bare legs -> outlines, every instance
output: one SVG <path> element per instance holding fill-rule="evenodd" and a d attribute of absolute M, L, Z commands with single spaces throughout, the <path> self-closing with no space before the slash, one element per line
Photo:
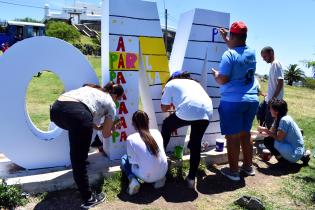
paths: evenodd
<path fill-rule="evenodd" d="M 228 160 L 231 172 L 238 172 L 239 170 L 238 164 L 240 151 L 240 146 L 242 147 L 243 157 L 243 165 L 246 169 L 252 166 L 252 162 L 253 148 L 252 142 L 250 140 L 250 133 L 243 131 L 241 133 L 230 135 L 226 135 L 227 142 Z"/>

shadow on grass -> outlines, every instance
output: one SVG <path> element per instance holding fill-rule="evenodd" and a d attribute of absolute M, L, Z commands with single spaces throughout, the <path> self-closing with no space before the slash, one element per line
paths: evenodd
<path fill-rule="evenodd" d="M 54 191 L 56 192 L 43 193 L 38 195 L 37 198 L 41 200 L 34 208 L 36 210 L 53 210 L 60 209 L 75 210 L 80 209 L 80 207 L 82 203 L 81 197 L 79 191 L 76 189 L 66 189 L 68 190 Z M 104 184 L 104 178 L 101 174 L 99 178 L 91 187 L 92 191 L 98 193 L 102 192 L 102 187 Z"/>
<path fill-rule="evenodd" d="M 302 164 L 294 163 L 289 162 L 283 159 L 283 160 L 280 161 L 275 163 L 268 162 L 261 160 L 262 161 L 269 166 L 267 168 L 263 167 L 265 168 L 260 167 L 259 164 L 253 163 L 257 168 L 257 171 L 266 175 L 279 176 L 287 175 L 290 174 L 294 174 L 298 173 L 303 166 Z M 256 141 L 254 144 L 254 146 L 256 146 L 258 154 L 260 157 L 262 154 L 262 150 L 259 145 L 259 144 L 263 144 L 263 141 Z"/>
<path fill-rule="evenodd" d="M 290 174 L 294 174 L 299 173 L 299 172 L 303 166 L 304 165 L 296 163 L 292 163 L 285 161 L 280 161 L 282 162 L 272 163 L 267 162 L 265 163 L 269 166 L 266 168 L 262 168 L 258 166 L 260 165 L 255 164 L 256 168 L 257 166 L 257 171 L 266 175 L 279 176 L 287 175 Z"/>
<path fill-rule="evenodd" d="M 209 195 L 221 193 L 231 191 L 233 191 L 237 189 L 245 187 L 245 181 L 242 176 L 240 181 L 232 181 L 222 175 L 218 169 L 210 166 L 208 170 L 215 174 L 209 175 L 205 175 L 200 174 L 198 177 L 197 185 L 197 189 L 200 193 Z"/>
<path fill-rule="evenodd" d="M 62 209 L 73 210 L 80 209 L 81 201 L 80 196 L 77 190 L 64 190 L 60 191 L 52 192 L 45 194 L 44 198 L 40 198 L 43 199 L 33 208 L 36 210 L 51 210 Z"/>
<path fill-rule="evenodd" d="M 168 172 L 167 176 L 167 180 L 164 187 L 158 189 L 154 189 L 153 184 L 147 183 L 141 184 L 140 192 L 135 195 L 131 196 L 126 193 L 127 185 L 128 187 L 128 182 L 127 177 L 123 175 L 121 182 L 122 183 L 121 188 L 121 192 L 117 195 L 120 200 L 138 204 L 149 204 L 162 197 L 164 198 L 166 202 L 180 203 L 182 202 L 193 201 L 198 198 L 198 193 L 194 190 L 187 188 L 184 181 L 182 177 L 183 172 L 181 166 L 177 172 L 176 177 L 172 177 L 174 176 Z"/>

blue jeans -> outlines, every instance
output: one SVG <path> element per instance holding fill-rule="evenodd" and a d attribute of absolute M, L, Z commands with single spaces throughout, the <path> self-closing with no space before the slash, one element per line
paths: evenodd
<path fill-rule="evenodd" d="M 136 178 L 136 177 L 135 173 L 134 175 L 131 169 L 132 164 L 130 164 L 127 154 L 126 154 L 122 156 L 121 159 L 121 166 L 120 166 L 123 172 L 125 173 L 129 180 L 133 179 L 131 178 Z"/>

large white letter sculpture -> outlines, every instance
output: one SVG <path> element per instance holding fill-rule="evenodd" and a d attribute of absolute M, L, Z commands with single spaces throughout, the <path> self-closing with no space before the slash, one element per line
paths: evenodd
<path fill-rule="evenodd" d="M 102 38 L 102 77 L 104 84 L 110 80 L 123 85 L 125 92 L 123 99 L 117 104 L 118 116 L 122 123 L 122 128 L 113 133 L 112 139 L 104 142 L 105 150 L 111 159 L 117 159 L 126 152 L 125 143 L 127 136 L 133 132 L 131 121 L 132 114 L 141 106 L 150 115 L 151 128 L 160 128 L 164 119 L 169 113 L 162 113 L 160 107 L 160 102 L 162 90 L 170 74 L 156 3 L 137 0 L 103 0 Z M 25 97 L 28 84 L 36 73 L 43 70 L 49 70 L 57 74 L 63 82 L 66 91 L 80 87 L 85 83 L 99 83 L 96 75 L 86 58 L 77 49 L 65 42 L 57 39 L 45 37 L 37 37 L 24 40 L 16 44 L 0 57 L 0 68 L 2 75 L 0 79 L 0 96 L 2 100 L 0 104 L 0 151 L 6 155 L 13 162 L 28 169 L 69 165 L 69 147 L 66 132 L 58 128 L 45 132 L 38 130 L 29 117 L 25 107 Z M 171 72 L 178 70 L 186 70 L 191 72 L 195 78 L 202 83 L 213 100 L 215 109 L 214 116 L 203 140 L 213 145 L 216 137 L 220 136 L 219 119 L 217 109 L 220 97 L 218 86 L 213 79 L 208 70 L 211 66 L 217 68 L 223 51 L 227 48 L 218 34 L 218 27 L 229 27 L 229 14 L 197 9 L 182 15 L 177 32 L 170 63 Z M 186 128 L 181 128 L 174 133 L 167 150 L 172 150 L 175 145 L 183 145 L 186 135 Z"/>
<path fill-rule="evenodd" d="M 127 136 L 134 132 L 131 121 L 132 114 L 139 108 L 139 102 L 141 102 L 143 108 L 150 116 L 151 123 L 150 128 L 157 128 L 157 123 L 155 119 L 155 113 L 161 113 L 160 108 L 160 101 L 162 88 L 169 76 L 168 62 L 164 45 L 156 3 L 134 0 L 122 0 L 108 1 L 103 1 L 102 40 L 102 56 L 103 82 L 105 83 L 110 80 L 123 85 L 125 91 L 125 95 L 118 105 L 118 117 L 123 122 L 121 129 L 114 132 L 111 140 L 105 140 L 104 149 L 111 159 L 115 159 L 119 158 L 126 153 L 125 144 Z"/>
<path fill-rule="evenodd" d="M 88 82 L 97 84 L 98 80 L 93 69 L 83 54 L 77 49 L 66 42 L 54 38 L 44 37 L 36 37 L 21 41 L 14 45 L 0 57 L 0 68 L 2 76 L 0 78 L 0 96 L 1 100 L 0 107 L 0 152 L 4 153 L 11 161 L 22 167 L 29 169 L 69 165 L 69 148 L 67 132 L 59 128 L 46 132 L 40 131 L 31 121 L 26 110 L 26 93 L 28 85 L 32 78 L 38 71 L 48 70 L 57 74 L 63 83 L 66 91 L 77 88 Z"/>
<path fill-rule="evenodd" d="M 214 109 L 212 120 L 207 129 L 202 142 L 207 142 L 208 145 L 215 145 L 215 139 L 221 137 L 220 122 L 218 111 L 220 100 L 219 86 L 213 78 L 211 74 L 211 68 L 218 69 L 222 54 L 227 48 L 219 33 L 219 28 L 229 28 L 229 13 L 218 12 L 200 9 L 195 9 L 181 15 L 181 16 L 172 51 L 170 62 L 170 67 L 171 71 L 180 70 L 186 70 L 191 72 L 192 77 L 200 82 L 207 91 L 212 100 Z"/>
<path fill-rule="evenodd" d="M 102 29 L 102 45 L 103 83 L 112 80 L 123 85 L 126 91 L 126 96 L 122 102 L 118 105 L 119 118 L 122 119 L 125 125 L 121 129 L 114 133 L 111 141 L 105 141 L 105 145 L 104 149 L 111 159 L 116 159 L 126 152 L 125 147 L 125 143 L 126 137 L 134 131 L 131 124 L 131 117 L 134 111 L 138 108 L 139 98 L 143 109 L 148 112 L 151 120 L 151 127 L 161 127 L 163 120 L 169 114 L 161 112 L 160 103 L 162 89 L 170 74 L 169 71 L 165 48 L 163 42 L 162 36 L 156 3 L 134 0 L 124 0 L 108 1 L 103 1 L 104 7 Z M 171 72 L 178 70 L 186 70 L 191 72 L 195 78 L 201 82 L 213 100 L 215 109 L 213 119 L 203 139 L 213 146 L 216 138 L 220 136 L 219 118 L 217 110 L 220 98 L 218 83 L 217 85 L 210 74 L 208 78 L 209 67 L 217 67 L 222 55 L 226 47 L 217 30 L 221 27 L 227 28 L 229 25 L 229 14 L 205 10 L 197 9 L 183 14 L 178 29 L 175 41 L 170 64 Z M 183 145 L 186 137 L 186 128 L 181 128 L 174 132 L 167 149 L 171 150 L 177 145 Z"/>

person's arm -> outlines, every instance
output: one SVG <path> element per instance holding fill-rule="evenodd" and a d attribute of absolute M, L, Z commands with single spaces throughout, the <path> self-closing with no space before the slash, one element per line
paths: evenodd
<path fill-rule="evenodd" d="M 103 124 L 99 125 L 96 125 L 94 122 L 93 125 L 93 129 L 98 130 L 98 131 L 103 129 Z"/>
<path fill-rule="evenodd" d="M 266 133 L 267 135 L 280 142 L 283 141 L 287 134 L 286 130 L 287 131 L 289 127 L 289 125 L 290 123 L 285 119 L 281 119 L 279 123 L 279 125 L 277 129 L 273 126 L 270 128 L 270 131 L 268 128 L 259 126 L 258 129 L 258 131 L 261 131 Z"/>
<path fill-rule="evenodd" d="M 221 35 L 221 36 L 229 48 L 230 48 L 230 41 L 227 35 L 228 35 L 228 30 L 224 28 L 220 28 L 219 31 Z"/>
<path fill-rule="evenodd" d="M 162 96 L 161 99 L 161 110 L 164 112 L 166 112 L 172 109 L 172 97 L 170 87 L 166 86 L 163 90 Z"/>
<path fill-rule="evenodd" d="M 284 86 L 284 75 L 282 67 L 280 63 L 278 62 L 274 62 L 272 65 L 272 69 L 273 67 L 275 72 L 275 76 L 277 79 L 277 84 L 274 94 L 272 95 L 272 99 L 277 98 Z"/>
<path fill-rule="evenodd" d="M 161 110 L 164 112 L 166 112 L 172 109 L 172 106 L 171 105 L 167 105 L 161 104 Z"/>
<path fill-rule="evenodd" d="M 112 119 L 108 118 L 104 120 L 102 131 L 103 136 L 106 138 L 110 137 L 112 135 L 112 131 L 114 123 Z"/>
<path fill-rule="evenodd" d="M 218 84 L 222 85 L 228 82 L 229 82 L 229 77 L 224 75 L 220 74 L 218 70 L 215 70 L 213 67 L 212 70 L 214 78 Z"/>
<path fill-rule="evenodd" d="M 284 84 L 284 80 L 282 79 L 278 79 L 278 83 L 275 91 L 272 97 L 273 98 L 277 98 L 277 97 L 280 93 L 283 88 Z"/>
<path fill-rule="evenodd" d="M 278 132 L 273 132 L 272 130 L 268 130 L 267 128 L 266 132 L 268 135 L 277 141 L 281 142 L 282 141 L 283 141 L 286 135 L 286 133 L 284 131 L 280 130 L 276 131 Z"/>

